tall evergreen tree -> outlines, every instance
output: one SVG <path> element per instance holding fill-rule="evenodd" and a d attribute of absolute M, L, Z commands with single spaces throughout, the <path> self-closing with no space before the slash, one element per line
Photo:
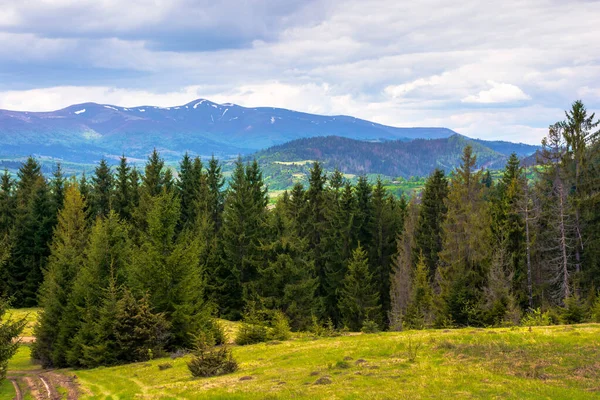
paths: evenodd
<path fill-rule="evenodd" d="M 371 321 L 381 325 L 381 310 L 379 300 L 379 294 L 376 286 L 373 281 L 373 275 L 369 270 L 368 259 L 366 251 L 360 245 L 353 251 L 353 255 L 348 265 L 348 269 L 342 287 L 339 306 L 344 324 L 352 331 L 359 331 L 363 326 L 366 321 Z"/>
<path fill-rule="evenodd" d="M 13 229 L 12 254 L 6 267 L 8 278 L 8 290 L 14 298 L 13 307 L 34 307 L 37 303 L 37 291 L 42 280 L 42 272 L 45 268 L 49 251 L 48 245 L 51 238 L 54 221 L 54 215 L 48 186 L 41 172 L 41 166 L 30 156 L 19 170 L 17 188 L 15 195 L 15 217 Z"/>
<path fill-rule="evenodd" d="M 208 310 L 204 300 L 204 287 L 203 272 L 200 264 L 201 240 L 191 231 L 186 230 L 177 236 L 176 229 L 180 213 L 180 202 L 173 192 L 164 190 L 160 195 L 151 197 L 146 217 L 145 228 L 142 232 L 140 245 L 134 248 L 132 265 L 130 269 L 129 280 L 134 296 L 141 298 L 148 291 L 150 305 L 155 312 L 164 313 L 166 320 L 172 325 L 172 336 L 169 343 L 169 347 L 188 346 L 192 345 L 192 334 L 196 334 L 208 316 Z"/>
<path fill-rule="evenodd" d="M 116 175 L 114 181 L 114 194 L 112 203 L 112 207 L 120 218 L 124 220 L 130 220 L 135 206 L 133 199 L 134 193 L 134 188 L 132 188 L 131 178 L 132 168 L 128 165 L 126 156 L 122 155 L 119 164 L 116 169 Z"/>
<path fill-rule="evenodd" d="M 111 169 L 106 160 L 103 158 L 95 169 L 95 173 L 92 179 L 91 197 L 90 201 L 91 215 L 94 218 L 99 216 L 102 217 L 106 217 L 111 209 L 111 204 L 113 192 L 113 178 Z"/>
<path fill-rule="evenodd" d="M 256 164 L 244 166 L 242 160 L 238 158 L 230 183 L 226 199 L 223 217 L 222 240 L 223 258 L 219 273 L 220 286 L 219 303 L 222 315 L 230 318 L 239 319 L 246 304 L 253 294 L 249 291 L 250 287 L 248 284 L 257 278 L 257 268 L 261 261 L 259 248 L 265 233 L 267 195 Z"/>
<path fill-rule="evenodd" d="M 65 312 L 67 316 L 73 323 L 73 328 L 76 332 L 73 336 L 66 357 L 68 364 L 72 366 L 90 366 L 109 363 L 112 358 L 116 359 L 115 354 L 107 354 L 103 356 L 106 363 L 98 363 L 99 350 L 107 351 L 116 351 L 99 338 L 98 323 L 102 316 L 102 308 L 107 305 L 106 301 L 119 301 L 119 294 L 117 289 L 127 283 L 127 269 L 131 262 L 132 251 L 128 235 L 128 229 L 115 212 L 111 210 L 105 219 L 98 218 L 92 228 L 86 248 L 85 259 L 73 282 L 73 286 Z M 104 337 L 104 333 L 99 336 Z"/>
<path fill-rule="evenodd" d="M 439 262 L 439 253 L 442 249 L 442 226 L 447 212 L 448 182 L 443 171 L 437 168 L 428 178 L 425 184 L 421 199 L 421 205 L 419 211 L 418 221 L 415 230 L 415 248 L 412 255 L 416 256 L 422 254 L 424 263 L 429 268 L 428 275 L 432 280 L 436 274 L 436 269 Z"/>
<path fill-rule="evenodd" d="M 446 315 L 448 319 L 459 326 L 472 325 L 479 325 L 483 324 L 481 299 L 483 289 L 485 285 L 491 256 L 491 237 L 489 211 L 483 198 L 482 171 L 474 172 L 476 158 L 470 146 L 466 146 L 463 153 L 461 164 L 456 170 L 456 174 L 451 183 L 448 198 L 448 212 L 442 227 L 443 231 L 443 249 L 440 253 L 440 258 L 442 298 L 445 302 L 445 310 L 438 310 Z"/>
<path fill-rule="evenodd" d="M 33 346 L 32 355 L 46 367 L 51 366 L 61 367 L 66 365 L 66 353 L 69 347 L 69 341 L 73 334 L 72 329 L 74 322 L 64 318 L 66 305 L 71 293 L 73 282 L 84 261 L 84 252 L 87 235 L 87 227 L 84 201 L 76 186 L 69 186 L 65 194 L 64 206 L 59 215 L 57 227 L 52 241 L 50 258 L 47 271 L 40 292 L 40 305 L 42 309 L 38 317 L 38 322 L 34 330 L 36 341 Z"/>

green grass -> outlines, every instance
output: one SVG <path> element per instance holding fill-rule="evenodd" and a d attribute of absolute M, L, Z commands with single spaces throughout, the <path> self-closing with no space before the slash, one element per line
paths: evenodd
<path fill-rule="evenodd" d="M 41 368 L 40 365 L 33 364 L 30 356 L 30 345 L 21 345 L 14 356 L 9 360 L 8 369 L 10 371 L 24 371 L 33 370 Z"/>
<path fill-rule="evenodd" d="M 0 400 L 13 400 L 15 393 L 13 386 L 11 382 L 7 380 L 3 380 L 0 384 Z"/>
<path fill-rule="evenodd" d="M 115 397 L 125 398 L 264 399 L 320 399 L 457 398 L 574 399 L 598 398 L 600 394 L 600 324 L 573 326 L 534 327 L 531 332 L 526 328 L 500 329 L 468 329 L 441 331 L 419 331 L 313 339 L 306 336 L 278 344 L 263 344 L 232 348 L 241 368 L 234 374 L 213 378 L 193 379 L 186 367 L 186 357 L 169 361 L 174 367 L 160 372 L 158 366 L 165 359 L 110 368 L 74 371 L 89 397 L 95 399 Z M 330 384 L 319 385 L 314 383 L 325 376 L 331 380 Z M 248 376 L 253 379 L 239 380 Z"/>

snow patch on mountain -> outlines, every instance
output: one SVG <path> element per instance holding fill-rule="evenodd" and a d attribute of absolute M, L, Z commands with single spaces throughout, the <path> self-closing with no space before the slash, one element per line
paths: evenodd
<path fill-rule="evenodd" d="M 117 108 L 110 106 L 105 105 L 104 108 L 111 109 L 117 111 L 119 111 Z"/>
<path fill-rule="evenodd" d="M 86 112 L 86 109 L 82 109 L 82 110 L 75 111 L 74 113 L 78 115 L 83 113 Z"/>

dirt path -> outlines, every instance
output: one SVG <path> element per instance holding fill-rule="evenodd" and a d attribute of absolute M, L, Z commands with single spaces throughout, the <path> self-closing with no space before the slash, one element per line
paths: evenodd
<path fill-rule="evenodd" d="M 61 393 L 61 387 L 63 393 L 66 391 L 66 400 L 77 400 L 79 397 L 79 389 L 74 377 L 67 376 L 56 372 L 52 370 L 33 370 L 29 371 L 10 371 L 11 375 L 7 378 L 12 382 L 17 394 L 16 400 L 23 400 L 23 392 L 19 383 L 23 383 L 24 391 L 29 394 L 36 400 L 60 400 L 65 398 Z"/>
<path fill-rule="evenodd" d="M 14 400 L 23 400 L 23 398 L 20 387 L 17 382 L 16 379 L 9 379 L 13 385 L 16 394 Z"/>

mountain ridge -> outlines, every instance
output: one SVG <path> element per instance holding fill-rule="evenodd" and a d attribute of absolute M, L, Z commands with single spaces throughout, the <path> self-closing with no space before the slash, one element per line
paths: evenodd
<path fill-rule="evenodd" d="M 478 161 L 477 168 L 502 169 L 513 150 L 521 158 L 526 158 L 536 151 L 536 146 L 523 147 L 522 143 L 510 146 L 510 142 L 489 142 L 469 138 L 458 133 L 448 138 L 434 139 L 416 139 L 408 142 L 397 140 L 383 143 L 359 141 L 335 136 L 308 138 L 300 139 L 257 152 L 246 159 L 256 158 L 275 188 L 283 188 L 291 186 L 294 182 L 294 176 L 306 175 L 312 161 L 320 161 L 326 171 L 331 171 L 337 168 L 343 173 L 353 175 L 367 175 L 372 174 L 406 178 L 429 175 L 436 167 L 449 172 L 458 166 L 465 146 L 471 145 Z M 494 147 L 503 150 L 498 152 Z"/>
<path fill-rule="evenodd" d="M 76 152 L 80 161 L 96 161 L 102 157 L 125 154 L 135 157 L 144 157 L 156 147 L 168 158 L 178 158 L 185 152 L 201 155 L 233 156 L 239 154 L 245 155 L 268 147 L 304 137 L 327 136 L 334 135 L 359 140 L 377 141 L 392 140 L 411 140 L 419 138 L 445 138 L 457 133 L 448 128 L 426 127 L 403 128 L 384 125 L 345 115 L 326 116 L 273 107 L 244 107 L 231 103 L 218 104 L 206 99 L 198 99 L 182 105 L 170 107 L 146 106 L 126 107 L 88 102 L 76 104 L 54 111 L 39 112 L 0 110 L 0 137 L 3 141 L 2 156 L 22 156 L 34 153 L 41 156 L 58 157 L 65 152 Z"/>

